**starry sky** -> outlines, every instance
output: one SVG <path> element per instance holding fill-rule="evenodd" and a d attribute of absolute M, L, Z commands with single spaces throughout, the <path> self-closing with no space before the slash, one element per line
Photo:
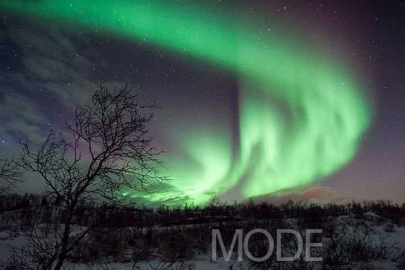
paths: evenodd
<path fill-rule="evenodd" d="M 19 152 L 19 144 L 26 133 L 33 144 L 38 144 L 51 129 L 57 129 L 72 116 L 75 106 L 82 106 L 101 82 L 110 87 L 122 86 L 126 83 L 132 85 L 142 102 L 155 101 L 160 106 L 151 129 L 155 145 L 167 153 L 161 158 L 168 164 L 163 172 L 174 179 L 171 183 L 150 187 L 150 192 L 123 191 L 124 195 L 143 202 L 165 203 L 204 202 L 214 193 L 228 201 L 244 199 L 252 196 L 277 201 L 287 198 L 303 198 L 326 202 L 341 202 L 350 200 L 389 199 L 395 202 L 405 202 L 405 119 L 405 57 L 402 49 L 405 45 L 405 3 L 398 1 L 157 1 L 114 1 L 118 21 L 105 19 L 109 14 L 100 7 L 93 9 L 101 15 L 98 19 L 74 17 L 64 14 L 56 8 L 43 11 L 39 7 L 48 0 L 28 1 L 18 0 L 16 6 L 33 7 L 26 12 L 5 4 L 0 4 L 0 150 L 2 155 L 9 156 Z M 33 175 L 20 189 L 24 191 L 41 192 L 44 186 Z M 141 28 L 131 29 L 131 10 Z M 330 86 L 325 97 L 321 96 L 324 86 Z M 145 12 L 137 13 L 141 3 Z M 75 12 L 86 6 L 79 4 Z M 94 6 L 109 2 L 98 1 Z M 319 85 L 319 93 L 312 92 Z"/>

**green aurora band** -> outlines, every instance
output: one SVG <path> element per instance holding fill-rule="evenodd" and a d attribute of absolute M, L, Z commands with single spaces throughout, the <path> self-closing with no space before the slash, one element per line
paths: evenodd
<path fill-rule="evenodd" d="M 50 0 L 30 1 L 1 1 L 0 8 L 27 17 L 35 17 L 45 21 L 63 23 L 75 29 L 86 29 L 131 40 L 136 40 L 183 55 L 219 66 L 236 76 L 240 82 L 239 97 L 239 123 L 238 146 L 234 142 L 234 135 L 223 126 L 218 126 L 214 131 L 207 126 L 185 134 L 181 141 L 172 134 L 173 142 L 185 154 L 183 158 L 169 154 L 164 158 L 171 180 L 168 187 L 149 193 L 129 190 L 121 192 L 124 197 L 138 198 L 152 203 L 169 202 L 173 198 L 183 198 L 177 202 L 191 201 L 201 203 L 207 201 L 214 192 L 221 194 L 226 198 L 243 198 L 277 192 L 281 190 L 309 185 L 335 172 L 354 157 L 360 138 L 366 130 L 371 120 L 371 109 L 352 74 L 336 61 L 318 51 L 306 48 L 298 36 L 266 35 L 251 30 L 253 22 L 242 23 L 233 13 L 209 10 L 209 6 L 192 6 L 186 9 L 180 4 L 173 1 L 115 0 Z"/>

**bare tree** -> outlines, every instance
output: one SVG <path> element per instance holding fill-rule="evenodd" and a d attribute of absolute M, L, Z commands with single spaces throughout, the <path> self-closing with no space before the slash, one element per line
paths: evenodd
<path fill-rule="evenodd" d="M 7 194 L 12 190 L 16 188 L 16 183 L 21 182 L 20 173 L 17 168 L 16 164 L 13 159 L 9 160 L 2 158 L 4 159 L 0 159 L 0 197 L 1 197 Z"/>
<path fill-rule="evenodd" d="M 161 165 L 157 157 L 161 153 L 152 146 L 152 140 L 148 131 L 148 126 L 154 116 L 153 112 L 156 108 L 155 104 L 147 105 L 139 105 L 137 96 L 131 93 L 131 88 L 127 87 L 111 91 L 101 85 L 88 104 L 81 108 L 76 109 L 73 121 L 66 123 L 65 129 L 57 133 L 51 132 L 42 144 L 36 150 L 32 150 L 28 143 L 23 145 L 24 154 L 20 161 L 20 165 L 28 171 L 37 173 L 45 183 L 48 196 L 62 200 L 62 209 L 65 214 L 62 221 L 63 225 L 58 231 L 50 247 L 41 242 L 32 244 L 47 248 L 49 254 L 47 264 L 43 269 L 61 269 L 70 252 L 80 243 L 91 230 L 100 225 L 96 220 L 89 227 L 72 233 L 75 220 L 75 212 L 80 202 L 91 202 L 102 200 L 112 203 L 117 202 L 120 190 L 124 188 L 135 189 L 145 188 L 148 183 L 165 179 L 158 172 L 157 167 Z M 41 252 L 42 247 L 37 250 Z"/>

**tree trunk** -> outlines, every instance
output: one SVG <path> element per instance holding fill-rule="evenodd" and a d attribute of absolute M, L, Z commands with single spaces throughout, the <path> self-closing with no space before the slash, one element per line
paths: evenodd
<path fill-rule="evenodd" d="M 65 225 L 64 231 L 61 243 L 61 251 L 59 256 L 58 257 L 57 263 L 53 269 L 54 270 L 58 270 L 62 269 L 64 261 L 65 261 L 67 254 L 68 250 L 68 246 L 70 235 L 70 219 Z"/>
<path fill-rule="evenodd" d="M 70 229 L 75 209 L 76 203 L 76 201 L 73 201 L 70 207 L 68 207 L 68 211 L 69 211 L 67 219 L 65 223 L 65 226 L 61 242 L 61 249 L 60 254 L 58 257 L 57 262 L 53 270 L 61 270 L 66 259 L 68 251 L 68 247 L 70 239 Z"/>

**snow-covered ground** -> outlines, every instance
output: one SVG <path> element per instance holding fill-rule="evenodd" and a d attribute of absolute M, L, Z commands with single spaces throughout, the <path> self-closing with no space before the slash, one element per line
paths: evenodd
<path fill-rule="evenodd" d="M 372 213 L 365 213 L 365 221 L 371 224 L 374 231 L 378 232 L 387 237 L 387 242 L 391 244 L 395 244 L 396 250 L 405 250 L 405 227 L 399 227 L 388 222 L 378 223 L 373 224 L 379 217 Z M 27 239 L 23 232 L 6 230 L 0 232 L 0 269 L 3 269 L 7 262 L 10 255 L 10 246 L 18 249 L 26 245 Z M 249 269 L 248 265 L 248 261 L 240 262 L 231 261 L 227 262 L 220 258 L 215 262 L 211 261 L 209 251 L 207 255 L 199 255 L 194 258 L 193 263 L 196 268 L 183 268 L 186 269 L 205 270 L 230 269 Z M 333 269 L 348 269 L 356 270 L 365 269 L 405 269 L 396 262 L 394 258 L 387 258 L 387 260 L 374 261 L 365 263 L 357 262 L 352 262 L 339 268 L 330 268 Z M 140 262 L 138 265 L 139 268 L 134 268 L 131 263 L 123 264 L 125 263 L 107 262 L 108 269 L 152 269 L 165 269 L 156 267 L 163 263 L 156 259 L 149 262 Z M 102 269 L 100 265 L 94 264 L 68 264 L 66 265 L 76 269 Z M 349 224 L 355 219 L 350 216 L 342 216 L 335 219 L 340 222 L 344 222 Z M 321 263 L 313 265 L 312 269 L 324 269 Z M 72 231 L 73 234 L 81 231 L 84 228 L 78 227 Z M 175 264 L 174 267 L 169 269 L 177 269 Z M 294 223 L 292 219 L 290 223 Z"/>

